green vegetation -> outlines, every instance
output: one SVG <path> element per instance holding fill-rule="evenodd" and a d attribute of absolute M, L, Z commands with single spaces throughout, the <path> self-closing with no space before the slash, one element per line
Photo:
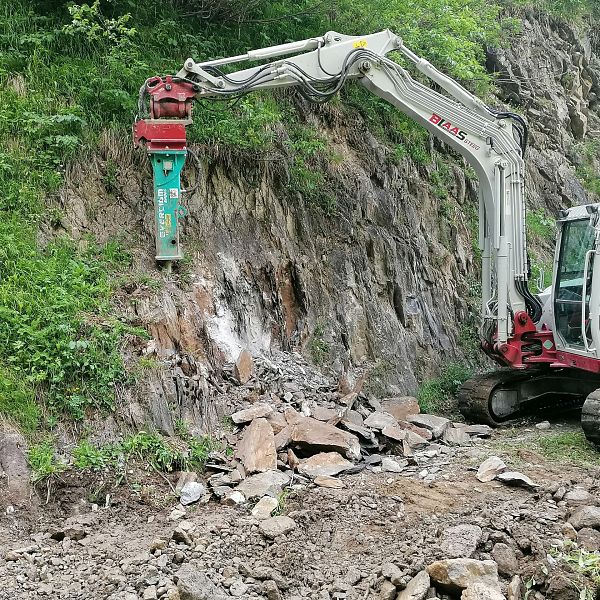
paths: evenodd
<path fill-rule="evenodd" d="M 64 471 L 66 467 L 65 463 L 56 460 L 54 442 L 52 438 L 48 438 L 39 444 L 30 445 L 28 452 L 28 461 L 32 471 L 32 481 L 37 482 L 50 477 Z"/>
<path fill-rule="evenodd" d="M 439 377 L 427 380 L 420 387 L 417 396 L 421 410 L 426 413 L 435 413 L 445 410 L 451 404 L 457 393 L 460 386 L 471 377 L 473 373 L 470 367 L 462 363 L 455 362 L 446 366 Z"/>
<path fill-rule="evenodd" d="M 551 217 L 547 216 L 543 210 L 528 210 L 526 217 L 526 222 L 528 234 L 536 237 L 541 240 L 550 241 L 554 241 L 556 232 L 555 220 Z"/>
<path fill-rule="evenodd" d="M 323 323 L 317 323 L 310 341 L 308 345 L 314 364 L 319 365 L 323 364 L 330 352 L 330 346 L 323 338 L 325 332 Z"/>
<path fill-rule="evenodd" d="M 562 549 L 554 548 L 551 552 L 552 556 L 569 567 L 575 573 L 589 580 L 590 585 L 576 581 L 572 581 L 573 588 L 579 592 L 581 600 L 594 600 L 597 596 L 597 592 L 600 587 L 600 553 L 586 550 L 580 548 L 573 542 L 566 540 Z"/>
<path fill-rule="evenodd" d="M 587 190 L 599 196 L 600 196 L 600 171 L 598 167 L 598 161 L 600 161 L 600 140 L 593 140 L 581 145 L 580 149 L 582 154 L 582 160 L 577 169 L 577 173 Z"/>
<path fill-rule="evenodd" d="M 593 465 L 597 464 L 598 458 L 598 453 L 594 446 L 587 440 L 581 431 L 570 431 L 568 432 L 547 434 L 539 437 L 534 443 L 534 449 L 546 458 L 560 462 L 570 462 L 580 464 L 588 464 Z"/>

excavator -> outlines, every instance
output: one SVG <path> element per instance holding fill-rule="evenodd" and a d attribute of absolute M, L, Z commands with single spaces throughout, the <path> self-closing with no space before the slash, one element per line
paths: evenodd
<path fill-rule="evenodd" d="M 551 288 L 538 295 L 529 290 L 530 268 L 527 251 L 525 193 L 525 162 L 528 139 L 528 123 L 516 113 L 494 110 L 454 80 L 411 51 L 396 34 L 388 30 L 364 36 L 347 36 L 332 31 L 320 37 L 249 51 L 241 55 L 198 63 L 190 58 L 176 75 L 150 77 L 140 90 L 139 114 L 134 126 L 134 143 L 147 151 L 153 167 L 156 226 L 156 260 L 169 263 L 182 258 L 178 223 L 183 214 L 181 176 L 187 154 L 186 127 L 191 123 L 193 101 L 234 100 L 256 90 L 294 88 L 312 102 L 327 102 L 348 82 L 354 81 L 399 109 L 465 158 L 479 178 L 479 245 L 482 252 L 481 349 L 502 368 L 467 381 L 458 391 L 459 407 L 466 418 L 496 426 L 527 413 L 543 414 L 552 410 L 581 409 L 582 427 L 588 440 L 600 446 L 600 268 L 595 270 L 596 257 L 600 252 L 600 204 L 590 204 L 561 210 L 557 222 L 558 235 Z M 251 61 L 254 65 L 237 71 L 232 65 Z M 418 81 L 407 69 L 420 71 Z M 391 53 L 398 55 L 398 62 L 387 57 Z"/>

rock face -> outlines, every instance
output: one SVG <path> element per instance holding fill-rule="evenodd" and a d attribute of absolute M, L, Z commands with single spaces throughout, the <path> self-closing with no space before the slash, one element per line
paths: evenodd
<path fill-rule="evenodd" d="M 242 439 L 237 447 L 236 455 L 242 463 L 247 473 L 263 472 L 276 469 L 277 467 L 277 455 L 274 434 L 271 426 L 267 420 L 263 418 L 256 418 L 246 429 Z"/>

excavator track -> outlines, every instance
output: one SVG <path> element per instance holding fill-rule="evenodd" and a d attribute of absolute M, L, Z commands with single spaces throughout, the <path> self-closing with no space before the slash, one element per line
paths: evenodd
<path fill-rule="evenodd" d="M 582 428 L 588 440 L 598 446 L 600 446 L 600 389 L 598 389 L 589 394 L 582 408 L 581 421 Z"/>
<path fill-rule="evenodd" d="M 550 414 L 582 409 L 582 426 L 587 438 L 600 446 L 600 377 L 581 378 L 581 373 L 570 369 L 518 371 L 508 369 L 477 376 L 465 382 L 458 392 L 459 410 L 469 420 L 487 424 L 495 428 L 503 423 L 528 414 L 534 414 L 540 418 L 545 418 Z"/>
<path fill-rule="evenodd" d="M 502 370 L 473 377 L 462 385 L 459 389 L 457 394 L 459 407 L 460 411 L 466 419 L 496 427 L 506 420 L 495 415 L 490 405 L 493 392 L 501 385 L 513 382 L 524 377 L 523 373 L 507 370 Z M 508 418 L 515 418 L 515 414 Z"/>

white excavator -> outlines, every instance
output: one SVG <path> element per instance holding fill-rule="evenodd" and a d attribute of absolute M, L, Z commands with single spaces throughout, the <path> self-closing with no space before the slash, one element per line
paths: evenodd
<path fill-rule="evenodd" d="M 327 102 L 351 79 L 398 108 L 462 155 L 479 177 L 479 243 L 482 253 L 481 343 L 483 352 L 505 368 L 468 380 L 459 391 L 459 405 L 465 417 L 495 426 L 526 413 L 581 408 L 582 426 L 588 439 L 600 445 L 600 267 L 595 273 L 595 261 L 599 251 L 600 216 L 598 203 L 574 207 L 560 211 L 552 287 L 538 297 L 530 291 L 525 218 L 525 158 L 528 134 L 527 122 L 517 114 L 495 110 L 406 47 L 401 38 L 388 30 L 359 37 L 330 32 L 323 36 L 247 52 L 242 55 L 199 63 L 190 58 L 176 75 L 148 78 L 140 92 L 140 113 L 134 127 L 134 144 L 145 147 L 153 164 L 155 195 L 157 261 L 171 261 L 181 259 L 178 220 L 181 216 L 181 172 L 188 152 L 185 127 L 191 123 L 193 100 L 232 100 L 254 91 L 293 87 L 313 102 Z M 434 84 L 435 90 L 415 80 L 405 67 L 387 57 L 396 52 L 407 66 L 412 65 Z M 256 66 L 236 71 L 230 66 L 247 61 L 264 61 Z"/>

